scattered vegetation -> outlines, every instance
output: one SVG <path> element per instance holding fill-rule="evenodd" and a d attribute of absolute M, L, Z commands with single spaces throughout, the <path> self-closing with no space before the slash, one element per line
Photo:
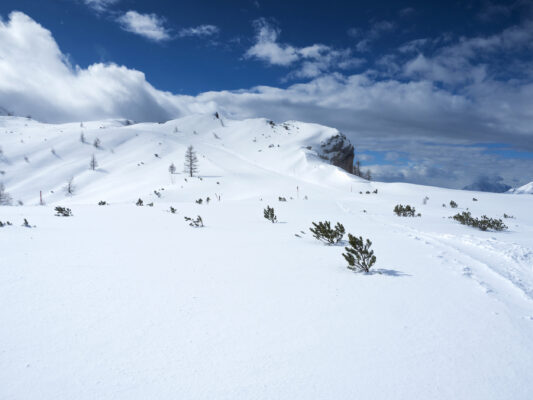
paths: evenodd
<path fill-rule="evenodd" d="M 98 163 L 96 159 L 94 153 L 91 158 L 89 166 L 90 166 L 90 169 L 94 171 L 98 166 Z"/>
<path fill-rule="evenodd" d="M 376 262 L 376 257 L 373 250 L 370 250 L 372 243 L 368 238 L 364 243 L 362 236 L 358 237 L 348 234 L 349 247 L 345 247 L 346 253 L 342 254 L 345 259 L 348 263 L 348 268 L 352 270 L 368 273 L 370 269 Z"/>
<path fill-rule="evenodd" d="M 104 206 L 109 204 L 105 201 L 99 201 L 98 204 L 100 206 Z"/>
<path fill-rule="evenodd" d="M 168 169 L 169 173 L 171 174 L 175 174 L 176 172 L 176 168 L 174 164 L 172 163 L 171 163 Z"/>
<path fill-rule="evenodd" d="M 331 226 L 330 220 L 318 223 L 312 222 L 313 227 L 309 228 L 315 238 L 324 242 L 329 245 L 336 244 L 341 241 L 345 233 L 345 229 L 343 225 L 338 222 L 333 229 Z"/>
<path fill-rule="evenodd" d="M 477 202 L 478 200 L 478 199 L 474 197 L 473 199 L 472 197 L 472 201 Z"/>
<path fill-rule="evenodd" d="M 143 206 L 144 204 L 143 200 L 140 198 L 139 198 L 136 203 L 137 206 Z"/>
<path fill-rule="evenodd" d="M 503 217 L 506 219 L 514 219 L 515 217 L 511 215 L 509 215 L 505 213 L 504 212 Z"/>
<path fill-rule="evenodd" d="M 458 206 L 458 205 L 455 201 L 451 200 L 449 204 L 451 208 L 457 208 Z"/>
<path fill-rule="evenodd" d="M 189 225 L 192 227 L 198 228 L 199 227 L 204 227 L 203 221 L 201 217 L 201 216 L 198 215 L 196 219 L 193 219 L 189 217 L 184 217 L 185 221 L 189 222 Z"/>
<path fill-rule="evenodd" d="M 201 198 L 200 198 L 195 201 L 196 203 L 201 205 L 203 203 L 203 199 Z"/>
<path fill-rule="evenodd" d="M 408 217 L 414 217 L 416 216 L 420 217 L 421 215 L 420 213 L 416 214 L 416 208 L 409 205 L 404 206 L 401 204 L 399 204 L 395 206 L 393 210 L 394 212 L 397 216 Z"/>
<path fill-rule="evenodd" d="M 30 228 L 32 227 L 26 218 L 24 218 L 22 226 L 25 227 Z"/>
<path fill-rule="evenodd" d="M 479 229 L 483 231 L 492 230 L 498 231 L 502 231 L 508 229 L 501 219 L 490 218 L 485 215 L 479 218 L 472 217 L 470 212 L 464 212 L 454 215 L 452 218 L 457 221 L 463 225 L 471 226 Z"/>
<path fill-rule="evenodd" d="M 63 206 L 58 206 L 56 207 L 55 208 L 56 214 L 55 214 L 56 216 L 69 217 L 73 215 L 72 212 L 70 208 L 62 207 Z"/>
<path fill-rule="evenodd" d="M 264 210 L 264 218 L 272 222 L 272 223 L 276 223 L 277 221 L 277 216 L 276 216 L 273 208 L 269 206 L 267 206 Z"/>
<path fill-rule="evenodd" d="M 175 214 L 177 212 L 176 208 L 175 208 L 172 206 L 170 206 L 170 210 L 169 208 L 170 213 Z"/>
<path fill-rule="evenodd" d="M 7 226 L 11 226 L 13 224 L 9 221 L 5 221 L 5 222 L 0 221 L 0 228 L 3 227 Z"/>
<path fill-rule="evenodd" d="M 99 138 L 96 138 L 93 143 L 93 146 L 98 149 L 102 148 L 101 147 L 101 142 Z"/>
<path fill-rule="evenodd" d="M 284 197 L 280 197 L 282 196 L 278 197 L 278 200 L 281 202 L 285 202 L 288 200 Z"/>

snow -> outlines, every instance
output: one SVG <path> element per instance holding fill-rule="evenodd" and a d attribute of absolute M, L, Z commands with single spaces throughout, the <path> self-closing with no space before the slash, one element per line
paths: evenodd
<path fill-rule="evenodd" d="M 533 181 L 529 183 L 517 188 L 514 188 L 509 190 L 508 193 L 519 194 L 533 194 Z"/>
<path fill-rule="evenodd" d="M 318 154 L 321 143 L 338 133 L 335 129 L 294 121 L 272 127 L 263 119 L 239 121 L 196 115 L 160 124 L 126 124 L 116 120 L 50 125 L 15 117 L 0 117 L 0 141 L 4 156 L 0 163 L 0 178 L 15 201 L 22 200 L 25 206 L 0 207 L 0 219 L 14 224 L 0 229 L 0 399 L 146 399 L 325 399 L 393 399 L 530 399 L 533 392 L 533 221 L 531 197 L 454 190 L 400 183 L 367 182 L 326 163 Z M 327 220 L 344 223 L 346 231 L 372 240 L 377 262 L 372 274 L 357 274 L 347 269 L 342 246 L 325 246 L 310 235 L 311 221 Z M 514 217 L 505 220 L 508 232 L 484 232 L 460 225 L 447 217 L 467 209 L 475 216 L 503 217 L 503 212 Z M 180 171 L 188 144 L 198 151 L 200 178 L 167 173 L 172 161 Z M 400 218 L 391 213 L 395 204 L 413 204 L 422 217 Z M 263 208 L 273 206 L 280 222 L 273 224 L 263 218 Z M 201 215 L 206 227 L 192 229 L 183 218 Z M 53 216 L 57 204 L 72 208 L 73 218 Z M 71 176 L 78 187 L 74 196 L 66 197 L 63 188 Z M 88 169 L 92 153 L 100 164 L 96 171 Z M 138 197 L 155 206 L 135 207 Z M 210 203 L 199 205 L 193 200 L 210 196 Z M 90 145 L 97 136 L 102 142 L 102 150 Z M 47 205 L 38 207 L 40 189 Z M 459 209 L 441 206 L 455 200 Z M 25 217 L 35 228 L 21 227 Z M 78 140 L 82 129 L 89 145 Z M 96 205 L 103 199 L 111 205 Z"/>

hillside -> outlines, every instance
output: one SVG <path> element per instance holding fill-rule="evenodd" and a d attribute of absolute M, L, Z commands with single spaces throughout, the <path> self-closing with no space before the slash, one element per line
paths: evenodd
<path fill-rule="evenodd" d="M 162 124 L 131 124 L 114 120 L 52 125 L 15 117 L 0 117 L 0 142 L 3 152 L 0 177 L 15 206 L 0 206 L 0 220 L 13 223 L 0 229 L 0 321 L 0 398 L 79 399 L 357 399 L 529 399 L 533 390 L 533 222 L 531 196 L 461 191 L 400 183 L 367 182 L 334 165 L 348 162 L 352 146 L 335 129 L 292 121 L 276 125 L 264 119 L 238 121 L 197 114 Z M 312 221 L 343 222 L 347 232 L 370 239 L 378 261 L 370 274 L 350 271 L 342 255 L 346 241 L 327 247 L 309 232 Z M 482 231 L 460 224 L 448 217 L 462 211 L 503 219 L 508 231 Z M 199 175 L 191 178 L 182 172 L 185 149 L 191 144 L 198 152 Z M 412 204 L 421 217 L 397 217 L 392 211 L 396 204 Z M 273 206 L 279 223 L 271 223 L 262 216 L 265 207 Z M 55 205 L 70 207 L 73 217 L 54 216 Z M 193 228 L 183 218 L 201 216 L 205 227 Z M 63 188 L 72 176 L 76 191 L 68 197 Z M 93 153 L 99 165 L 95 171 L 88 167 Z M 177 174 L 169 174 L 169 164 L 175 163 Z M 25 217 L 33 228 L 20 226 Z M 39 190 L 46 204 L 39 207 Z M 145 206 L 134 205 L 140 197 Z M 100 138 L 100 149 L 92 146 Z"/>
<path fill-rule="evenodd" d="M 508 193 L 517 194 L 533 194 L 533 182 L 531 182 L 529 183 L 524 185 L 517 188 L 510 189 L 508 192 Z"/>

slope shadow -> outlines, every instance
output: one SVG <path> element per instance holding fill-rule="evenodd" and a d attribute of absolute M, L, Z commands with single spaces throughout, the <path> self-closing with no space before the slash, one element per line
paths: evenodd
<path fill-rule="evenodd" d="M 375 275 L 377 274 L 390 276 L 397 277 L 406 277 L 413 276 L 404 272 L 391 269 L 378 269 L 369 272 L 368 275 Z"/>

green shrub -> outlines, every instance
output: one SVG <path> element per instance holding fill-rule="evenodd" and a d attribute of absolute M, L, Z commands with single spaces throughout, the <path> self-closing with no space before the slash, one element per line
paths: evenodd
<path fill-rule="evenodd" d="M 399 204 L 394 207 L 393 212 L 398 216 L 406 217 L 410 217 L 421 216 L 421 214 L 416 214 L 416 208 L 409 205 L 404 206 L 400 204 Z"/>
<path fill-rule="evenodd" d="M 455 201 L 451 200 L 449 204 L 451 208 L 457 208 L 458 206 L 458 205 Z"/>
<path fill-rule="evenodd" d="M 373 250 L 370 250 L 372 243 L 368 238 L 365 243 L 362 237 L 358 237 L 348 234 L 348 238 L 350 247 L 345 247 L 346 253 L 342 254 L 348 263 L 348 268 L 355 271 L 360 271 L 368 273 L 371 267 L 375 264 L 376 260 Z"/>
<path fill-rule="evenodd" d="M 331 228 L 331 225 L 329 221 L 326 221 L 317 223 L 312 222 L 313 227 L 309 228 L 315 238 L 324 242 L 329 245 L 337 243 L 341 241 L 345 233 L 345 229 L 343 225 L 338 222 L 335 226 L 335 228 Z"/>
<path fill-rule="evenodd" d="M 276 216 L 273 208 L 269 206 L 267 206 L 264 210 L 264 218 L 272 222 L 272 223 L 276 223 L 277 222 L 277 218 Z"/>
<path fill-rule="evenodd" d="M 189 222 L 189 225 L 192 227 L 199 228 L 197 227 L 202 227 L 204 226 L 202 218 L 198 215 L 196 219 L 193 219 L 189 217 L 184 217 L 185 221 Z"/>
<path fill-rule="evenodd" d="M 479 218 L 472 217 L 470 212 L 463 212 L 453 216 L 452 218 L 460 223 L 464 225 L 471 226 L 479 229 L 483 231 L 486 231 L 490 229 L 497 231 L 502 231 L 508 229 L 501 219 L 496 219 L 490 218 L 485 215 Z"/>
<path fill-rule="evenodd" d="M 55 207 L 56 214 L 55 215 L 57 216 L 68 217 L 73 215 L 70 208 L 60 207 L 62 206 L 59 206 Z"/>

